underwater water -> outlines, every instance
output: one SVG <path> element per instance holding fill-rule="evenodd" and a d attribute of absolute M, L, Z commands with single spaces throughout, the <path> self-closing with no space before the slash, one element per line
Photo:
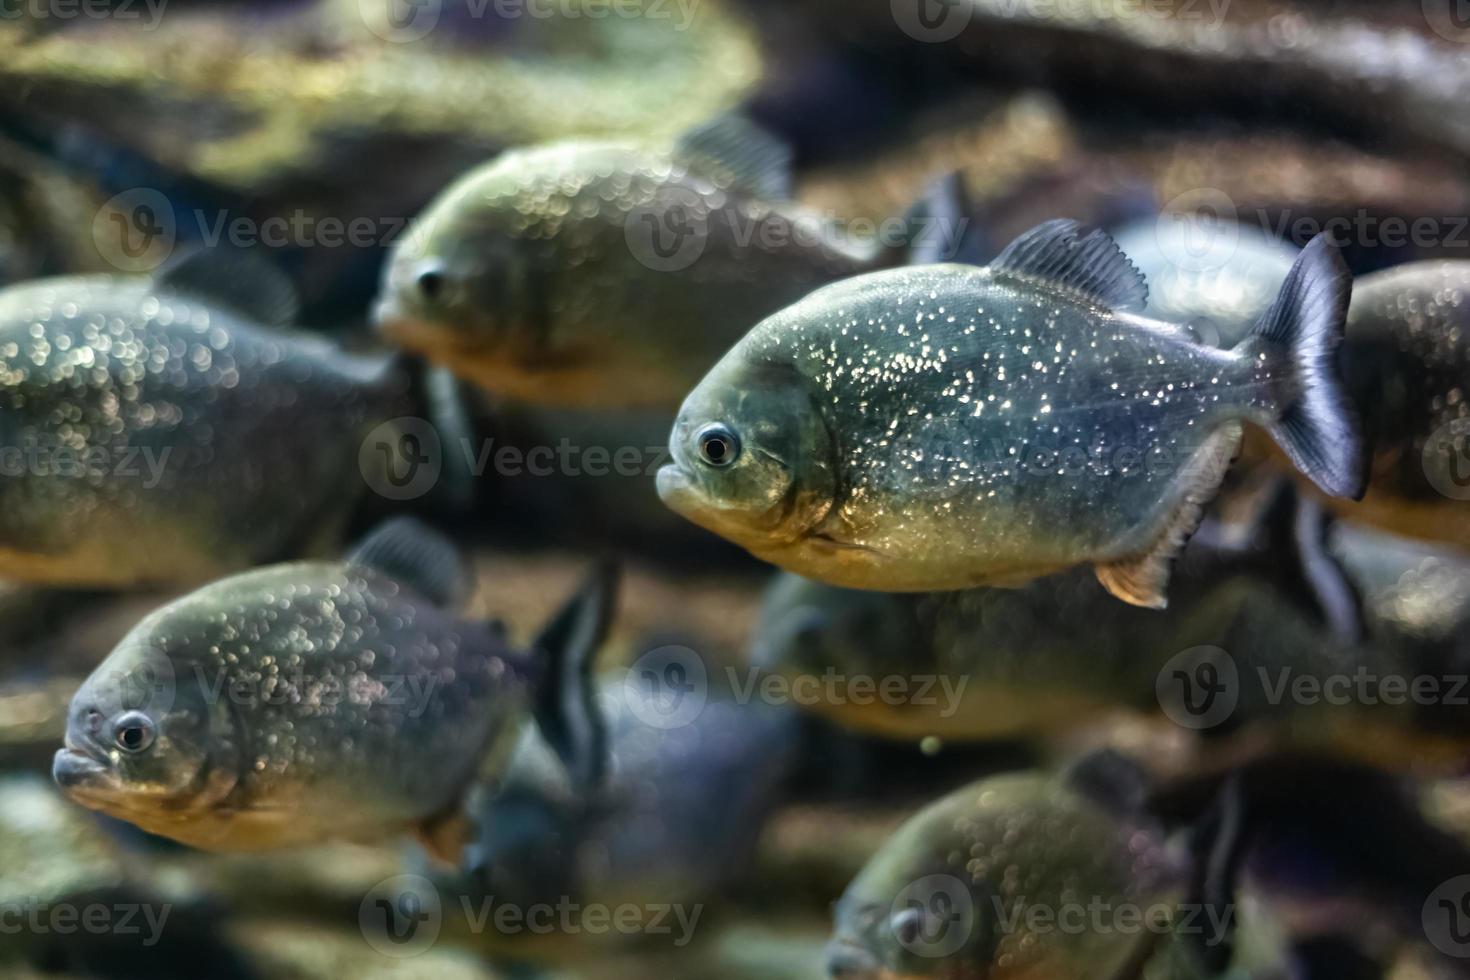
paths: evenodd
<path fill-rule="evenodd" d="M 1470 975 L 1470 15 L 1446 0 L 0 0 L 0 976 L 28 980 L 424 978 L 614 980 L 1432 980 Z"/>

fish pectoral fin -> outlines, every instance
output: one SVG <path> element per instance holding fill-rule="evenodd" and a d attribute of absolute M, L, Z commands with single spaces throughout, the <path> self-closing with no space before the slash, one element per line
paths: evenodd
<path fill-rule="evenodd" d="M 421 821 L 415 829 L 415 836 L 430 855 L 439 860 L 456 867 L 460 865 L 463 852 L 473 838 L 473 828 L 460 800 L 456 799 L 451 806 L 440 813 Z"/>
<path fill-rule="evenodd" d="M 818 532 L 807 535 L 806 540 L 810 543 L 831 551 L 862 552 L 877 554 L 876 550 L 869 547 L 835 537 L 826 532 Z"/>
<path fill-rule="evenodd" d="M 1231 422 L 1214 432 L 1200 445 L 1179 476 L 1183 486 L 1183 499 L 1143 554 L 1096 566 L 1097 579 L 1111 594 L 1128 603 L 1148 608 L 1162 609 L 1167 606 L 1167 587 L 1173 563 L 1202 520 L 1205 506 L 1214 498 L 1241 444 L 1243 431 L 1239 423 Z"/>
<path fill-rule="evenodd" d="M 1008 275 L 1069 290 L 1105 307 L 1116 310 L 1142 310 L 1147 301 L 1148 289 L 1144 276 L 1107 234 L 1097 229 L 1083 236 L 1077 221 L 1058 219 L 1043 223 L 1019 236 L 989 266 L 996 275 Z"/>

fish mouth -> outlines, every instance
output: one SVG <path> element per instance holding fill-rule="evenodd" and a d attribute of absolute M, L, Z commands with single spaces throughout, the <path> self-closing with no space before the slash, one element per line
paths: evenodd
<path fill-rule="evenodd" d="M 838 938 L 829 943 L 825 952 L 825 958 L 828 975 L 836 980 L 884 980 L 893 976 L 891 972 L 883 969 L 875 956 L 865 947 L 846 939 Z"/>
<path fill-rule="evenodd" d="M 97 791 L 104 791 L 114 783 L 112 765 L 96 759 L 93 755 L 69 745 L 57 751 L 53 760 L 52 773 L 53 781 L 72 798 L 100 795 Z"/>
<path fill-rule="evenodd" d="M 656 490 L 663 503 L 671 509 L 682 514 L 688 514 L 697 500 L 697 494 L 691 479 L 681 466 L 671 463 L 661 466 L 656 475 Z"/>
<path fill-rule="evenodd" d="M 376 303 L 372 311 L 371 322 L 376 331 L 386 336 L 391 336 L 402 327 L 405 317 L 401 304 L 391 295 L 382 298 Z"/>

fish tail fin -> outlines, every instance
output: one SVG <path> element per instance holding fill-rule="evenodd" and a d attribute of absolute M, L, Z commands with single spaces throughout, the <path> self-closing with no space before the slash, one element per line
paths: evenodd
<path fill-rule="evenodd" d="M 562 762 L 576 787 L 589 794 L 600 790 L 606 777 L 608 764 L 607 724 L 597 700 L 593 671 L 595 658 L 607 637 L 617 601 L 620 567 L 608 559 L 597 563 L 577 591 L 542 630 L 532 647 L 544 660 L 536 695 L 534 716 L 543 737 Z"/>
<path fill-rule="evenodd" d="M 1273 437 L 1294 464 L 1328 495 L 1359 499 L 1366 489 L 1366 463 L 1362 437 L 1355 411 L 1334 358 L 1343 335 L 1352 282 L 1350 273 L 1336 248 L 1325 234 L 1313 238 L 1297 259 L 1271 308 L 1264 314 L 1243 346 L 1265 345 L 1274 355 L 1288 359 L 1297 394 L 1267 426 Z"/>
<path fill-rule="evenodd" d="M 919 200 L 904 214 L 903 219 L 908 233 L 906 246 L 893 256 L 895 264 L 920 265 L 947 262 L 982 264 L 988 256 L 984 247 L 985 237 L 978 228 L 972 226 L 971 207 L 962 176 L 959 172 L 951 172 L 934 181 Z"/>

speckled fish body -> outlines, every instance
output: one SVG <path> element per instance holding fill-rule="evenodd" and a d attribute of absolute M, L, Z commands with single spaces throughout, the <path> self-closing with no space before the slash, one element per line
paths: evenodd
<path fill-rule="evenodd" d="M 694 132 L 672 150 L 649 150 L 633 144 L 570 142 L 509 152 L 454 184 L 417 220 L 418 232 L 399 245 L 386 275 L 377 321 L 389 340 L 432 357 L 496 394 L 550 405 L 675 407 L 694 382 L 753 323 L 823 285 L 881 265 L 886 252 L 846 240 L 818 216 L 789 202 L 789 152 L 752 126 L 726 119 Z"/>
<path fill-rule="evenodd" d="M 1364 276 L 1355 283 L 1342 357 L 1355 401 L 1359 404 L 1372 454 L 1368 490 L 1360 504 L 1336 505 L 1346 518 L 1366 521 L 1398 533 L 1470 547 L 1470 361 L 1470 261 L 1417 262 Z"/>
<path fill-rule="evenodd" d="M 337 838 L 366 841 L 417 828 L 427 839 L 448 818 L 472 778 L 494 778 L 532 704 L 548 683 L 565 684 L 569 698 L 583 681 L 583 663 L 552 670 L 537 657 L 557 657 L 556 649 L 513 650 L 498 623 L 466 619 L 453 608 L 450 585 L 401 561 L 383 561 L 381 541 L 396 545 L 399 555 L 429 554 L 442 567 L 457 560 L 448 544 L 410 522 L 390 522 L 347 562 L 291 563 L 242 573 L 192 593 L 144 619 L 85 682 L 72 701 L 65 748 L 55 757 L 54 777 L 73 800 L 159 834 L 208 850 L 253 851 Z"/>
<path fill-rule="evenodd" d="M 523 694 L 508 661 L 510 650 L 485 626 L 474 627 L 416 601 L 381 574 L 334 564 L 294 564 L 251 572 L 200 591 L 144 621 L 96 671 L 91 686 L 145 667 L 162 653 L 170 666 L 174 684 L 172 717 L 185 717 L 207 735 L 209 747 L 187 784 L 156 787 L 173 795 L 129 803 L 81 786 L 72 789 L 73 798 L 157 833 L 210 849 L 247 850 L 309 842 L 327 837 L 367 838 L 382 827 L 401 829 L 451 803 Z M 86 713 L 97 699 L 85 686 L 73 705 Z M 120 753 L 105 740 L 77 746 L 113 756 Z"/>
<path fill-rule="evenodd" d="M 949 980 L 1016 980 L 1033 977 L 1066 980 L 1143 976 L 1144 964 L 1165 954 L 1172 940 L 1170 920 L 1179 916 L 1186 893 L 1186 857 L 1170 846 L 1161 829 L 1143 820 L 1118 814 L 1061 778 L 1030 773 L 986 778 L 931 804 L 904 824 L 878 851 L 837 902 L 835 934 L 829 949 L 829 972 L 846 980 L 907 980 L 924 976 Z M 1138 930 L 1117 928 L 1108 918 L 1123 909 L 1136 909 Z M 1107 910 L 1098 926 L 1088 908 Z"/>
<path fill-rule="evenodd" d="M 357 360 L 315 340 L 261 326 L 245 314 L 150 279 L 101 276 L 39 280 L 0 291 L 0 560 L 0 575 L 24 581 L 83 586 L 129 586 L 152 583 L 195 585 L 229 571 L 298 554 L 308 542 L 331 539 L 367 486 L 357 461 L 363 439 L 373 426 L 410 412 L 407 383 L 386 361 Z"/>
<path fill-rule="evenodd" d="M 1097 296 L 1110 293 L 1124 306 L 1141 300 L 1145 287 L 1105 235 L 1078 238 L 1070 222 L 1053 222 L 1023 236 L 990 268 L 939 264 L 874 273 L 826 288 L 758 325 L 718 364 L 685 401 L 671 439 L 672 464 L 659 474 L 659 491 L 669 506 L 783 568 L 833 584 L 890 591 L 938 590 L 1018 581 L 1088 562 L 1115 594 L 1141 604 L 1162 605 L 1168 562 L 1200 518 L 1239 442 L 1243 419 L 1271 426 L 1296 460 L 1337 493 L 1357 492 L 1357 440 L 1329 364 L 1346 302 L 1347 272 L 1324 239 L 1311 246 L 1256 334 L 1231 352 L 1200 345 L 1177 327 L 1108 306 Z M 1091 293 L 1064 285 L 1090 279 Z"/>

